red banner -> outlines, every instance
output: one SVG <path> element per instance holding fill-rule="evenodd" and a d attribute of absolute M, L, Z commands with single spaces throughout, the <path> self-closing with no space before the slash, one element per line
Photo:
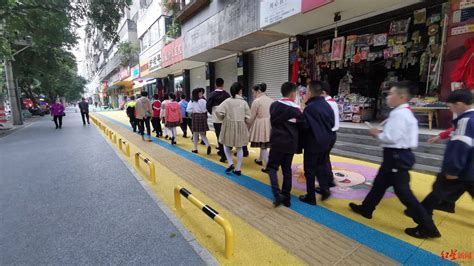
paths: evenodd
<path fill-rule="evenodd" d="M 175 40 L 171 43 L 165 46 L 162 50 L 161 58 L 162 62 L 161 67 L 166 67 L 170 65 L 172 65 L 182 60 L 183 60 L 183 42 L 182 37 L 179 37 L 179 38 Z"/>
<path fill-rule="evenodd" d="M 334 1 L 332 0 L 302 0 L 301 12 L 304 13 L 305 13 L 320 7 L 332 2 Z"/>

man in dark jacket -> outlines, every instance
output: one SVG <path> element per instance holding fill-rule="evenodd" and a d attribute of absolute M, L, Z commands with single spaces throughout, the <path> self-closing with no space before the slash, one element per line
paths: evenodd
<path fill-rule="evenodd" d="M 86 117 L 87 119 L 87 124 L 90 124 L 89 119 L 89 105 L 85 98 L 82 98 L 82 100 L 78 105 L 81 113 L 83 124 L 84 126 L 86 123 Z"/>
<path fill-rule="evenodd" d="M 267 164 L 267 168 L 272 188 L 272 192 L 274 196 L 274 206 L 276 207 L 283 204 L 289 208 L 291 204 L 290 201 L 291 197 L 290 193 L 292 186 L 292 174 L 291 167 L 294 154 L 297 152 L 299 135 L 299 128 L 303 120 L 303 115 L 299 106 L 293 101 L 296 99 L 297 91 L 296 85 L 290 82 L 285 82 L 281 88 L 282 99 L 273 103 L 270 107 L 271 132 L 270 137 L 271 149 L 269 155 L 269 160 Z M 282 167 L 283 181 L 281 192 L 278 183 L 277 172 L 280 166 Z"/>
<path fill-rule="evenodd" d="M 311 81 L 308 88 L 306 107 L 304 111 L 304 116 L 306 124 L 305 139 L 303 144 L 304 150 L 304 169 L 306 180 L 307 190 L 307 194 L 298 198 L 303 202 L 307 203 L 311 205 L 316 205 L 315 190 L 315 176 L 317 177 L 321 192 L 322 200 L 327 199 L 330 195 L 329 187 L 331 181 L 327 177 L 331 175 L 326 167 L 331 145 L 336 140 L 336 133 L 332 129 L 335 124 L 334 112 L 323 96 L 321 96 L 323 87 L 323 83 L 318 81 Z"/>
<path fill-rule="evenodd" d="M 216 88 L 214 91 L 209 94 L 206 105 L 206 108 L 212 116 L 212 120 L 217 140 L 219 140 L 220 133 L 221 131 L 222 121 L 218 119 L 215 113 L 216 108 L 224 101 L 228 98 L 230 98 L 230 94 L 224 90 L 224 80 L 221 78 L 217 78 L 215 82 Z M 226 162 L 226 157 L 224 153 L 224 149 L 222 144 L 218 142 L 219 146 L 219 154 L 221 158 L 219 162 Z"/>

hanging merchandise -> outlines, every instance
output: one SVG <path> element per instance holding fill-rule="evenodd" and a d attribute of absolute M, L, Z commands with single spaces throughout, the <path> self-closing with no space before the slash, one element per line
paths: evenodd
<path fill-rule="evenodd" d="M 297 84 L 298 80 L 298 73 L 299 67 L 298 56 L 296 55 L 294 60 L 293 62 L 292 69 L 291 82 L 295 84 Z"/>
<path fill-rule="evenodd" d="M 348 71 L 345 76 L 340 80 L 338 90 L 338 94 L 341 95 L 345 95 L 350 93 L 350 85 L 352 82 L 353 77 L 352 76 Z"/>
<path fill-rule="evenodd" d="M 330 53 L 331 51 L 331 40 L 326 40 L 322 42 L 322 46 L 321 51 L 323 54 Z"/>
<path fill-rule="evenodd" d="M 351 59 L 354 57 L 355 53 L 355 44 L 357 39 L 357 35 L 349 35 L 351 36 L 347 36 L 346 41 L 345 54 L 345 58 L 347 59 Z"/>
<path fill-rule="evenodd" d="M 345 37 L 337 37 L 339 38 L 334 38 L 332 41 L 332 45 L 331 60 L 334 61 L 338 61 L 343 59 L 344 51 L 344 45 Z"/>
<path fill-rule="evenodd" d="M 360 48 L 357 48 L 357 53 L 354 55 L 353 62 L 356 64 L 360 63 L 361 59 L 361 55 Z"/>
<path fill-rule="evenodd" d="M 438 22 L 441 20 L 441 14 L 439 13 L 431 15 L 427 20 L 426 23 L 427 27 L 428 26 Z"/>
<path fill-rule="evenodd" d="M 424 9 L 421 9 L 414 11 L 414 25 L 420 24 L 424 24 L 426 21 L 426 8 L 422 8 Z"/>
<path fill-rule="evenodd" d="M 411 18 L 407 18 L 409 19 L 405 19 L 391 22 L 389 31 L 389 35 L 393 35 L 406 34 L 408 31 L 411 20 Z"/>
<path fill-rule="evenodd" d="M 365 35 L 361 35 L 357 36 L 357 39 L 355 45 L 358 46 L 369 46 L 373 44 L 373 34 L 363 34 Z"/>
<path fill-rule="evenodd" d="M 375 34 L 373 37 L 373 46 L 382 46 L 387 44 L 387 33 L 383 33 L 381 34 Z"/>
<path fill-rule="evenodd" d="M 369 52 L 370 52 L 370 47 L 366 46 L 367 47 L 362 47 L 360 48 L 361 54 L 360 52 L 361 56 L 360 55 L 361 59 L 362 60 L 367 60 Z"/>

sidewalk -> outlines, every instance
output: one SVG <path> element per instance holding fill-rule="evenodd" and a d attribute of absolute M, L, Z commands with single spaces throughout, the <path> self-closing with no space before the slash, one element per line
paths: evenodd
<path fill-rule="evenodd" d="M 56 129 L 48 116 L 28 127 L 0 139 L 0 265 L 25 264 L 53 264 L 57 265 L 74 264 L 106 264 L 203 265 L 212 261 L 204 261 L 196 250 L 205 253 L 189 233 L 181 234 L 182 228 L 176 227 L 143 188 L 136 178 L 93 125 L 83 126 L 79 114 L 68 113 L 64 120 L 62 129 Z"/>

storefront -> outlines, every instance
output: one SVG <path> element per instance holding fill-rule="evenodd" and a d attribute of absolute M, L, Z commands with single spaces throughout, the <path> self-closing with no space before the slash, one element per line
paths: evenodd
<path fill-rule="evenodd" d="M 207 87 L 206 76 L 206 66 L 202 66 L 190 70 L 190 85 L 191 91 L 195 89 L 196 88 L 205 88 Z"/>
<path fill-rule="evenodd" d="M 222 78 L 224 81 L 224 85 L 226 90 L 229 90 L 231 86 L 234 82 L 237 82 L 237 57 L 235 56 L 231 56 L 231 57 L 215 62 L 215 78 Z M 210 82 L 214 82 L 216 81 L 212 81 Z"/>
<path fill-rule="evenodd" d="M 419 88 L 416 97 L 411 103 L 415 106 L 445 108 L 445 104 L 438 100 L 443 51 L 446 37 L 445 16 L 449 9 L 446 1 L 428 1 L 386 13 L 328 30 L 310 35 L 293 38 L 291 43 L 290 64 L 291 72 L 290 79 L 300 85 L 300 96 L 304 95 L 306 80 L 326 80 L 331 86 L 331 93 L 338 102 L 342 121 L 358 122 L 384 119 L 390 111 L 385 102 L 385 97 L 388 91 L 390 82 L 408 80 L 415 82 Z"/>
<path fill-rule="evenodd" d="M 281 98 L 281 85 L 288 80 L 289 43 L 289 39 L 284 39 L 281 43 L 270 45 L 269 46 L 249 53 L 249 90 L 256 84 L 266 83 L 267 87 L 267 95 L 275 100 Z"/>

